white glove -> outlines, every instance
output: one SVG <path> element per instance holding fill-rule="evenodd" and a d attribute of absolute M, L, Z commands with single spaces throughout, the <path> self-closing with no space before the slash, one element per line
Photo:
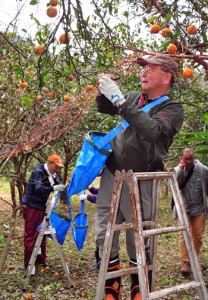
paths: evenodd
<path fill-rule="evenodd" d="M 86 200 L 87 199 L 87 195 L 83 194 L 82 194 L 80 195 L 79 196 L 79 200 L 81 201 L 82 200 Z"/>
<path fill-rule="evenodd" d="M 65 190 L 66 188 L 66 186 L 62 184 L 58 184 L 60 185 L 54 185 L 53 187 L 54 191 L 60 191 L 61 192 Z"/>
<path fill-rule="evenodd" d="M 124 97 L 121 92 L 119 88 L 113 80 L 107 75 L 102 75 L 99 80 L 99 89 L 101 93 L 105 95 L 105 97 L 109 99 L 112 103 L 114 105 L 118 102 L 125 98 Z"/>

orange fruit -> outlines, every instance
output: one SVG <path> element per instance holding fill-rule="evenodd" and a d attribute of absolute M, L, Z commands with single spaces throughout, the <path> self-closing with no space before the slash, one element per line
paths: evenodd
<path fill-rule="evenodd" d="M 45 270 L 49 270 L 50 268 L 51 267 L 47 266 L 46 265 Z"/>
<path fill-rule="evenodd" d="M 170 37 L 171 29 L 167 27 L 165 28 L 163 28 L 161 32 L 162 36 L 166 38 L 169 38 Z"/>
<path fill-rule="evenodd" d="M 42 95 L 37 95 L 36 97 L 37 101 L 42 101 L 43 98 Z"/>
<path fill-rule="evenodd" d="M 38 118 L 34 118 L 33 122 L 34 120 L 34 124 L 37 124 L 39 122 Z"/>
<path fill-rule="evenodd" d="M 54 276 L 58 276 L 57 277 L 60 275 L 59 272 L 54 272 Z"/>
<path fill-rule="evenodd" d="M 20 83 L 20 87 L 25 88 L 27 87 L 27 82 L 25 81 L 23 81 Z"/>
<path fill-rule="evenodd" d="M 22 92 L 22 91 L 19 87 L 17 90 L 16 88 L 16 93 L 21 94 Z"/>
<path fill-rule="evenodd" d="M 58 1 L 56 0 L 50 0 L 50 5 L 53 6 L 57 6 L 58 5 Z"/>
<path fill-rule="evenodd" d="M 24 299 L 28 300 L 32 299 L 31 300 L 33 299 L 32 293 L 29 292 L 24 295 Z"/>
<path fill-rule="evenodd" d="M 186 30 L 189 35 L 193 35 L 196 34 L 197 30 L 197 27 L 194 25 L 189 25 Z"/>
<path fill-rule="evenodd" d="M 177 48 L 175 44 L 169 44 L 169 46 L 167 48 L 167 52 L 170 54 L 175 54 L 177 50 Z"/>
<path fill-rule="evenodd" d="M 7 270 L 11 270 L 12 268 L 12 266 L 11 265 L 7 265 L 6 268 Z"/>
<path fill-rule="evenodd" d="M 70 39 L 70 35 L 65 33 L 62 33 L 59 37 L 59 39 L 60 43 L 65 44 L 67 43 L 67 40 L 69 44 Z"/>
<path fill-rule="evenodd" d="M 35 53 L 39 55 L 41 55 L 43 51 L 44 47 L 43 45 L 37 45 L 35 48 Z"/>
<path fill-rule="evenodd" d="M 193 70 L 190 68 L 188 67 L 184 69 L 183 72 L 183 76 L 187 78 L 189 78 L 193 76 Z"/>
<path fill-rule="evenodd" d="M 43 269 L 42 267 L 40 270 L 41 273 L 44 273 L 45 271 L 44 267 Z"/>
<path fill-rule="evenodd" d="M 159 32 L 161 28 L 159 24 L 156 24 L 152 25 L 150 29 L 150 33 L 158 33 Z"/>
<path fill-rule="evenodd" d="M 43 93 L 49 93 L 49 89 L 46 87 L 44 88 L 43 89 Z"/>
<path fill-rule="evenodd" d="M 48 93 L 48 97 L 53 98 L 55 98 L 55 92 L 53 90 L 52 92 Z"/>
<path fill-rule="evenodd" d="M 50 18 L 56 17 L 56 16 L 58 12 L 56 8 L 57 7 L 51 6 L 47 9 L 47 13 L 46 11 L 47 15 L 47 16 L 52 17 Z"/>
<path fill-rule="evenodd" d="M 91 85 L 87 85 L 86 90 L 89 92 L 93 90 L 93 86 Z"/>
<path fill-rule="evenodd" d="M 72 75 L 68 75 L 67 78 L 70 82 L 71 81 L 73 80 L 73 76 Z"/>
<path fill-rule="evenodd" d="M 68 95 L 64 95 L 63 99 L 65 100 L 63 101 L 69 101 L 70 100 L 70 96 Z"/>

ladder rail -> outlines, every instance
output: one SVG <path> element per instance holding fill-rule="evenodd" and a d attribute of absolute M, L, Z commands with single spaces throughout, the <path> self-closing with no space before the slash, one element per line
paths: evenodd
<path fill-rule="evenodd" d="M 52 226 L 51 222 L 50 221 L 50 216 L 55 203 L 56 199 L 53 195 L 50 200 L 47 204 L 47 206 L 44 218 L 42 222 L 42 226 L 40 230 L 39 231 L 38 236 L 35 243 L 32 254 L 29 261 L 28 267 L 26 272 L 26 276 L 22 290 L 26 291 L 33 268 L 35 266 L 35 262 L 40 249 L 41 245 L 43 239 L 46 234 L 50 234 L 55 244 L 56 249 L 58 253 L 68 281 L 70 287 L 74 285 L 70 277 L 70 272 L 67 264 L 65 260 L 56 236 L 56 231 Z"/>
<path fill-rule="evenodd" d="M 204 282 L 198 258 L 195 251 L 191 234 L 189 229 L 189 225 L 181 193 L 180 192 L 175 173 L 171 172 L 134 173 L 131 170 L 126 173 L 125 171 L 120 172 L 116 170 L 113 192 L 111 210 L 109 215 L 109 219 L 104 246 L 104 250 L 98 279 L 98 283 L 96 293 L 96 300 L 101 300 L 103 298 L 105 279 L 120 277 L 137 273 L 140 286 L 141 299 L 145 300 L 160 299 L 165 296 L 174 293 L 193 288 L 197 289 L 200 300 L 207 300 L 208 298 L 207 290 Z M 154 291 L 155 266 L 155 253 L 153 253 L 157 247 L 157 237 L 159 234 L 182 231 L 187 249 L 189 253 L 191 268 L 193 273 L 194 281 L 189 282 L 162 289 L 158 291 Z M 130 228 L 134 230 L 135 237 L 136 253 L 137 267 L 120 270 L 108 273 L 107 269 L 113 238 L 114 231 L 119 230 L 126 230 Z M 177 226 L 173 226 L 162 228 L 157 228 L 159 204 L 159 191 L 160 181 L 163 179 L 168 180 L 169 186 L 175 203 L 179 221 Z M 139 190 L 138 185 L 138 180 L 149 180 L 153 178 L 153 202 L 156 201 L 156 205 L 153 208 L 153 213 L 151 221 L 142 221 Z M 125 179 L 129 188 L 130 201 L 132 212 L 132 223 L 116 224 L 116 216 L 117 216 L 123 182 Z M 147 266 L 145 251 L 144 239 L 149 236 L 152 238 L 152 245 L 150 244 L 152 258 L 151 265 Z M 148 270 L 152 270 L 151 281 L 151 292 L 149 291 Z M 146 224 L 149 229 L 145 229 Z"/>

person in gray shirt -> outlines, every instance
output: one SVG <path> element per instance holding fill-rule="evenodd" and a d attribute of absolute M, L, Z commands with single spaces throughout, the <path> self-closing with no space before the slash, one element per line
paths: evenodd
<path fill-rule="evenodd" d="M 179 165 L 175 168 L 177 179 L 179 186 L 183 186 L 181 190 L 185 206 L 188 217 L 190 229 L 193 239 L 194 247 L 198 256 L 199 256 L 204 234 L 207 211 L 206 197 L 208 194 L 208 168 L 202 164 L 199 160 L 196 160 L 193 150 L 189 148 L 184 148 L 182 152 L 180 157 L 180 161 Z M 187 276 L 191 272 L 189 259 L 184 240 L 182 232 L 179 236 L 179 244 L 180 256 L 182 264 L 181 273 Z M 183 183 L 188 175 L 189 177 L 185 185 Z"/>

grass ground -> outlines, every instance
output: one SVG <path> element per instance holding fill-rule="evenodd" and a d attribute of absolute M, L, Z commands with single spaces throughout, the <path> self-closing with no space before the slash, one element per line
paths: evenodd
<path fill-rule="evenodd" d="M 90 271 L 90 267 L 94 261 L 95 239 L 94 225 L 95 205 L 86 202 L 86 213 L 88 216 L 88 231 L 85 243 L 82 250 L 78 251 L 73 239 L 71 230 L 68 232 L 65 243 L 61 248 L 67 263 L 69 267 L 74 286 L 70 289 L 68 286 L 64 271 L 53 242 L 51 239 L 47 239 L 47 250 L 50 269 L 39 272 L 30 278 L 27 292 L 22 292 L 22 287 L 24 283 L 24 278 L 25 272 L 23 268 L 23 229 L 24 223 L 22 217 L 18 216 L 15 233 L 5 267 L 1 275 L 0 288 L 0 299 L 4 300 L 13 299 L 23 300 L 24 299 L 49 300 L 62 300 L 71 299 L 82 300 L 86 299 L 93 300 L 95 297 L 95 291 L 97 283 L 98 271 Z M 157 244 L 155 285 L 155 289 L 158 290 L 192 280 L 192 276 L 185 278 L 180 274 L 180 265 L 177 239 L 178 241 L 178 233 L 159 235 Z M 11 208 L 3 206 L 0 201 L 0 255 L 3 248 L 11 219 Z M 172 226 L 174 222 L 172 216 L 170 206 L 170 196 L 165 196 L 163 191 L 161 197 L 159 223 L 161 227 Z M 206 226 L 206 231 L 200 259 L 203 274 L 206 285 L 208 288 L 208 226 Z M 162 299 L 188 300 L 200 299 L 195 288 L 190 290 L 172 294 Z M 120 252 L 121 266 L 125 268 L 128 264 L 128 257 L 126 253 L 125 240 L 125 232 L 122 232 L 120 238 Z M 122 278 L 122 300 L 129 300 L 129 278 Z M 79 202 L 73 199 L 71 208 L 74 216 L 79 213 Z M 59 207 L 62 211 L 66 210 L 64 206 Z"/>

